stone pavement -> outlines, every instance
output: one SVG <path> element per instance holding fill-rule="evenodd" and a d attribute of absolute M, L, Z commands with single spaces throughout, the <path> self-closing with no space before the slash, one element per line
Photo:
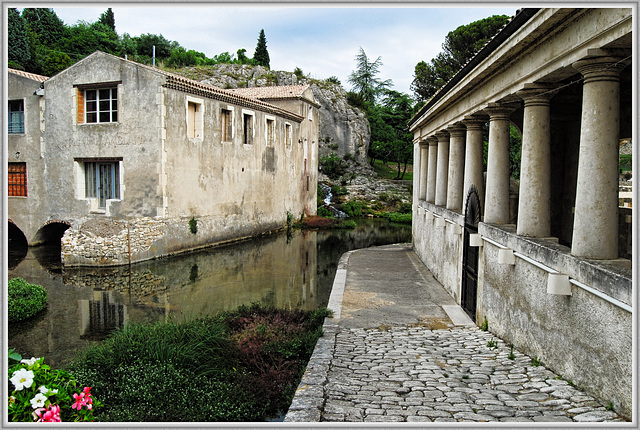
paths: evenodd
<path fill-rule="evenodd" d="M 563 380 L 539 363 L 513 349 L 492 334 L 477 327 L 419 261 L 409 245 L 392 245 L 353 251 L 345 254 L 340 261 L 328 307 L 334 311 L 334 318 L 325 320 L 324 334 L 318 342 L 284 422 L 474 422 L 531 423 L 542 422 L 564 424 L 569 423 L 622 422 L 626 421 L 571 383 Z"/>

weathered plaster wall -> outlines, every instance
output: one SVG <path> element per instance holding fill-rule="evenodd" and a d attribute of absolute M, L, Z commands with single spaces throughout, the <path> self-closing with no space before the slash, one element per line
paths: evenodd
<path fill-rule="evenodd" d="M 45 138 L 46 173 L 48 213 L 51 218 L 70 221 L 75 227 L 88 216 L 102 216 L 106 214 L 91 207 L 91 199 L 84 198 L 84 178 L 77 159 L 103 158 L 122 159 L 120 175 L 123 181 L 120 190 L 120 202 L 107 203 L 106 215 L 117 217 L 151 217 L 157 215 L 157 207 L 161 206 L 161 196 L 158 192 L 159 178 L 158 165 L 161 155 L 161 125 L 159 120 L 162 109 L 160 89 L 162 77 L 136 65 L 104 54 L 93 54 L 45 83 L 46 101 L 45 120 L 47 128 Z M 77 97 L 76 85 L 118 81 L 118 123 L 78 124 L 76 119 Z"/>
<path fill-rule="evenodd" d="M 40 82 L 8 72 L 8 100 L 17 100 L 22 99 L 24 104 L 24 133 L 18 134 L 8 134 L 7 147 L 7 158 L 4 162 L 27 162 L 27 197 L 8 197 L 8 206 L 7 211 L 8 217 L 25 235 L 28 241 L 33 240 L 39 228 L 47 221 L 45 201 L 37 197 L 46 194 L 47 190 L 44 173 L 44 162 L 41 138 L 41 128 L 45 125 L 41 122 L 44 106 L 44 99 L 34 93 L 40 86 Z"/>
<path fill-rule="evenodd" d="M 514 265 L 497 264 L 498 248 L 486 240 L 480 255 L 483 278 L 478 294 L 478 310 L 479 320 L 487 317 L 490 330 L 528 355 L 536 357 L 563 377 L 597 396 L 604 403 L 614 402 L 616 409 L 630 416 L 632 408 L 632 314 L 575 285 L 571 286 L 571 296 L 547 294 L 548 272 L 518 257 Z M 481 224 L 479 233 L 524 255 L 534 255 L 536 260 L 630 306 L 632 302 L 631 274 L 629 270 L 592 264 L 570 256 L 567 248 L 556 244 L 524 239 L 489 225 Z"/>

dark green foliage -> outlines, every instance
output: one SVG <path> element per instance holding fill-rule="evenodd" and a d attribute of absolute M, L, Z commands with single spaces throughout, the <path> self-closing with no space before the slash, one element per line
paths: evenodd
<path fill-rule="evenodd" d="M 153 52 L 153 46 L 155 46 L 155 54 L 157 59 L 165 59 L 170 57 L 171 53 L 171 42 L 165 38 L 160 34 L 156 35 L 147 33 L 135 38 L 137 47 L 137 54 L 148 58 L 152 58 Z"/>
<path fill-rule="evenodd" d="M 58 73 L 73 64 L 73 62 L 67 54 L 57 51 L 51 51 L 44 61 L 43 66 L 42 64 L 44 76 L 52 76 Z"/>
<path fill-rule="evenodd" d="M 189 225 L 190 231 L 192 234 L 196 234 L 198 230 L 197 224 L 197 220 L 193 217 L 192 217 L 189 222 Z"/>
<path fill-rule="evenodd" d="M 100 17 L 98 22 L 106 26 L 111 29 L 114 33 L 116 32 L 115 21 L 115 17 L 113 12 L 111 8 L 108 8 Z"/>
<path fill-rule="evenodd" d="M 172 50 L 170 57 L 166 60 L 165 65 L 171 67 L 180 67 L 200 65 L 205 65 L 213 62 L 208 59 L 204 53 L 192 50 L 187 50 L 181 46 L 177 48 Z"/>
<path fill-rule="evenodd" d="M 412 222 L 412 214 L 410 213 L 404 213 L 404 214 L 393 212 L 385 212 L 387 213 L 382 213 L 381 216 L 389 220 L 390 222 L 404 224 L 411 224 Z"/>
<path fill-rule="evenodd" d="M 71 372 L 82 384 L 90 386 L 106 407 L 96 418 L 102 421 L 171 422 L 261 421 L 286 411 L 318 338 L 322 333 L 322 324 L 329 311 L 325 309 L 310 311 L 272 309 L 255 304 L 213 316 L 182 323 L 159 323 L 152 325 L 129 325 L 115 333 L 100 344 L 87 348 L 72 365 Z"/>
<path fill-rule="evenodd" d="M 294 75 L 299 79 L 304 79 L 305 77 L 303 71 L 298 67 L 296 67 L 293 72 Z"/>
<path fill-rule="evenodd" d="M 63 22 L 51 8 L 25 8 L 22 13 L 22 17 L 26 22 L 29 29 L 38 35 L 38 42 L 46 47 L 53 48 L 57 46 L 58 42 L 66 36 L 66 29 Z"/>
<path fill-rule="evenodd" d="M 348 104 L 354 107 L 358 108 L 362 110 L 366 110 L 366 105 L 363 96 L 358 93 L 351 91 L 347 91 L 346 94 L 346 100 Z"/>
<path fill-rule="evenodd" d="M 320 170 L 328 176 L 329 178 L 336 179 L 346 173 L 348 167 L 348 163 L 341 158 L 336 153 L 332 153 L 328 156 L 324 156 L 320 158 L 319 162 Z"/>
<path fill-rule="evenodd" d="M 620 154 L 619 159 L 619 165 L 620 171 L 625 172 L 632 171 L 633 166 L 632 159 L 632 154 Z"/>
<path fill-rule="evenodd" d="M 382 64 L 381 57 L 378 57 L 374 62 L 370 62 L 363 48 L 360 46 L 360 50 L 356 57 L 357 69 L 350 74 L 348 80 L 354 87 L 355 92 L 361 96 L 366 103 L 374 103 L 383 91 L 392 85 L 391 79 L 383 81 L 378 78 L 379 69 Z"/>
<path fill-rule="evenodd" d="M 371 213 L 371 209 L 364 203 L 356 200 L 352 200 L 340 206 L 340 210 L 347 214 L 348 217 L 361 217 L 367 214 Z"/>
<path fill-rule="evenodd" d="M 270 67 L 270 61 L 269 54 L 267 48 L 266 35 L 265 37 L 264 29 L 261 29 L 258 40 L 253 59 L 260 65 L 269 69 Z"/>
<path fill-rule="evenodd" d="M 330 188 L 332 189 L 332 194 L 335 196 L 341 196 L 346 195 L 349 193 L 347 188 L 343 186 L 338 185 L 334 185 Z"/>
<path fill-rule="evenodd" d="M 423 60 L 417 64 L 414 71 L 414 80 L 410 86 L 418 101 L 427 100 L 432 96 L 448 81 L 505 25 L 509 18 L 505 15 L 495 15 L 460 27 L 448 33 L 442 46 L 444 50 L 428 63 Z"/>
<path fill-rule="evenodd" d="M 339 79 L 336 76 L 332 76 L 328 78 L 327 77 L 326 82 L 328 82 L 337 85 L 341 85 L 341 83 Z"/>
<path fill-rule="evenodd" d="M 515 126 L 511 124 L 510 127 L 510 150 L 509 148 L 510 156 L 510 176 L 515 179 L 520 179 L 521 157 L 522 140 L 520 134 Z"/>
<path fill-rule="evenodd" d="M 320 217 L 333 217 L 333 212 L 329 209 L 323 206 L 319 206 L 317 209 L 317 215 Z"/>
<path fill-rule="evenodd" d="M 7 46 L 8 50 L 8 61 L 13 63 L 9 66 L 15 68 L 17 64 L 22 70 L 27 64 L 31 57 L 29 49 L 29 46 L 27 34 L 26 23 L 15 8 L 10 8 L 7 10 L 8 20 L 8 42 Z"/>
<path fill-rule="evenodd" d="M 7 302 L 8 312 L 8 320 L 10 323 L 24 320 L 35 315 L 46 307 L 47 303 L 47 292 L 42 286 L 28 283 L 23 278 L 15 278 L 8 281 L 8 298 Z"/>

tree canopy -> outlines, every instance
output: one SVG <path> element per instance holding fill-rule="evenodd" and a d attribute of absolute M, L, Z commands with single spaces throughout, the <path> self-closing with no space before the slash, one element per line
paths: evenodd
<path fill-rule="evenodd" d="M 443 51 L 428 63 L 422 60 L 415 66 L 414 79 L 411 85 L 411 89 L 414 93 L 417 100 L 422 101 L 427 100 L 432 96 L 464 66 L 508 21 L 509 17 L 505 15 L 496 15 L 462 26 L 448 33 L 442 46 Z"/>
<path fill-rule="evenodd" d="M 261 29 L 258 40 L 254 55 L 254 59 L 257 63 L 257 64 L 267 68 L 268 70 L 270 67 L 270 59 L 269 54 L 267 48 L 267 43 L 265 34 L 264 29 Z"/>
<path fill-rule="evenodd" d="M 381 57 L 378 57 L 375 61 L 371 62 L 361 46 L 359 52 L 355 57 L 356 61 L 356 70 L 352 71 L 347 81 L 352 84 L 357 94 L 359 94 L 366 103 L 374 103 L 378 97 L 384 90 L 392 85 L 392 80 L 387 80 L 383 81 L 378 78 L 379 70 L 382 65 Z"/>

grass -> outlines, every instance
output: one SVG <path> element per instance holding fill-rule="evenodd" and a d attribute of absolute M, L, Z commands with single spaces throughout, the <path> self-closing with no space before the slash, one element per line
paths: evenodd
<path fill-rule="evenodd" d="M 398 173 L 397 170 L 397 163 L 393 163 L 389 162 L 386 166 L 381 160 L 375 160 L 372 166 L 377 175 L 382 178 L 387 179 L 396 179 Z M 413 181 L 412 165 L 407 165 L 407 171 L 404 176 L 402 180 Z M 404 167 L 402 165 L 401 169 Z"/>
<path fill-rule="evenodd" d="M 254 304 L 205 318 L 179 323 L 131 324 L 115 332 L 104 341 L 81 352 L 68 370 L 80 383 L 92 387 L 92 392 L 105 404 L 95 420 L 114 422 L 174 422 L 263 421 L 286 412 L 317 340 L 321 336 L 323 319 L 331 313 L 325 309 L 310 311 L 273 309 Z"/>

